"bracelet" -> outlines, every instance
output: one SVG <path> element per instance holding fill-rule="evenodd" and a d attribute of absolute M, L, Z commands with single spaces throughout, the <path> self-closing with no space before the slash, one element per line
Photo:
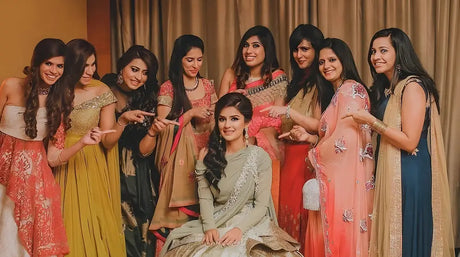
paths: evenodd
<path fill-rule="evenodd" d="M 290 105 L 288 104 L 287 106 L 285 115 L 287 119 L 290 119 Z"/>
<path fill-rule="evenodd" d="M 319 137 L 320 136 L 316 135 L 316 142 L 313 144 L 311 145 L 314 147 L 316 147 L 319 141 Z"/>
<path fill-rule="evenodd" d="M 148 136 L 154 138 L 156 137 L 156 134 L 152 134 L 151 135 L 150 130 L 148 130 L 147 133 Z"/>
<path fill-rule="evenodd" d="M 387 127 L 387 125 L 378 119 L 377 119 L 371 124 L 373 125 L 371 125 L 374 130 L 375 131 L 380 134 L 383 134 Z"/>
<path fill-rule="evenodd" d="M 119 121 L 121 120 L 119 118 L 116 122 L 119 126 L 124 127 L 127 125 L 129 124 L 127 123 L 123 124 Z"/>
<path fill-rule="evenodd" d="M 194 173 L 198 176 L 200 176 L 204 174 L 205 174 L 206 170 L 207 169 L 202 170 L 198 169 L 195 169 Z"/>

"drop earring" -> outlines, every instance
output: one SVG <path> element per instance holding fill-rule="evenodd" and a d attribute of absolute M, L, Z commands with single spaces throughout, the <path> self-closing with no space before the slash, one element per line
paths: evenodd
<path fill-rule="evenodd" d="M 401 73 L 401 65 L 399 64 L 397 64 L 395 68 L 396 68 L 396 72 L 398 73 L 399 76 Z"/>
<path fill-rule="evenodd" d="M 121 72 L 122 71 L 120 71 L 117 77 L 117 82 L 116 80 L 117 85 L 121 85 L 123 82 L 123 78 Z"/>
<path fill-rule="evenodd" d="M 247 148 L 249 144 L 249 140 L 248 129 L 246 126 L 244 129 L 244 138 L 246 146 Z"/>

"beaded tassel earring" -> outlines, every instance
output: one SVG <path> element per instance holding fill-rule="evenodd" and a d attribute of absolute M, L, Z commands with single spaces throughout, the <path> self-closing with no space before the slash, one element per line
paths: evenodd
<path fill-rule="evenodd" d="M 248 129 L 246 126 L 244 129 L 244 135 L 246 147 L 249 145 L 249 140 Z"/>
<path fill-rule="evenodd" d="M 120 71 L 117 77 L 117 79 L 116 83 L 119 85 L 121 85 L 123 82 L 123 78 L 121 72 L 122 71 Z"/>

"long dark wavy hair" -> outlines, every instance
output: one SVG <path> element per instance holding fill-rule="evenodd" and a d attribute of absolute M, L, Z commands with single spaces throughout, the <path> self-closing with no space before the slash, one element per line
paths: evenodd
<path fill-rule="evenodd" d="M 24 120 L 26 125 L 25 130 L 26 135 L 31 138 L 36 138 L 37 134 L 37 122 L 36 117 L 39 106 L 38 88 L 40 83 L 42 80 L 40 76 L 40 65 L 51 58 L 60 56 L 65 57 L 65 45 L 63 41 L 59 39 L 49 38 L 45 38 L 38 43 L 35 47 L 33 53 L 30 66 L 26 66 L 23 71 L 26 76 L 25 80 L 26 84 L 25 96 L 26 102 L 26 109 L 24 113 Z M 62 78 L 62 76 L 51 88 L 46 101 L 48 103 L 53 93 L 53 88 L 57 87 Z M 53 110 L 46 104 L 47 109 L 47 113 Z M 48 114 L 48 123 L 51 120 Z"/>
<path fill-rule="evenodd" d="M 123 108 L 120 114 L 127 111 L 134 110 L 141 110 L 149 112 L 155 112 L 157 102 L 158 82 L 157 78 L 158 66 L 158 62 L 156 56 L 151 51 L 140 45 L 133 45 L 118 59 L 117 66 L 117 74 L 107 74 L 100 80 L 109 86 L 119 88 L 127 97 L 128 102 L 126 107 Z M 118 74 L 130 63 L 135 59 L 140 59 L 147 65 L 147 79 L 144 85 L 133 91 L 127 92 L 120 89 L 118 83 L 117 85 Z M 131 150 L 138 151 L 139 143 L 143 136 L 144 137 L 154 118 L 146 115 L 143 123 L 135 124 L 127 124 L 119 141 L 123 142 L 121 145 L 129 146 Z"/>
<path fill-rule="evenodd" d="M 435 83 L 423 67 L 419 59 L 407 34 L 398 28 L 386 28 L 388 29 L 383 29 L 375 33 L 371 40 L 368 53 L 368 61 L 372 77 L 373 77 L 373 85 L 370 89 L 372 98 L 375 99 L 376 104 L 373 106 L 377 106 L 384 98 L 384 90 L 387 88 L 393 89 L 396 84 L 407 77 L 413 75 L 417 76 L 428 93 L 434 97 L 434 98 L 439 111 L 439 95 L 435 85 Z M 378 74 L 372 64 L 371 60 L 373 43 L 376 38 L 389 37 L 392 45 L 395 49 L 396 57 L 393 74 L 393 78 L 390 82 L 384 74 Z M 374 109 L 372 113 L 376 113 Z"/>
<path fill-rule="evenodd" d="M 67 43 L 66 47 L 65 62 L 65 68 L 62 80 L 63 86 L 58 87 L 54 87 L 55 92 L 48 98 L 47 107 L 56 109 L 52 112 L 48 113 L 48 119 L 50 134 L 50 139 L 54 141 L 54 135 L 61 122 L 61 115 L 64 123 L 65 131 L 71 127 L 71 121 L 69 117 L 73 104 L 75 86 L 80 79 L 84 71 L 87 59 L 93 54 L 96 58 L 96 54 L 94 46 L 84 39 L 73 39 Z M 99 79 L 99 76 L 96 71 L 92 77 Z"/>
<path fill-rule="evenodd" d="M 345 42 L 337 38 L 327 38 L 321 43 L 320 51 L 323 49 L 331 49 L 335 54 L 338 58 L 341 63 L 343 68 L 341 76 L 344 81 L 349 79 L 354 80 L 364 86 L 364 88 L 368 91 L 367 87 L 362 80 L 356 67 L 351 50 Z M 327 81 L 322 75 L 319 80 L 319 84 L 321 88 L 333 88 L 332 82 Z"/>
<path fill-rule="evenodd" d="M 289 39 L 290 57 L 290 61 L 292 72 L 292 79 L 288 87 L 285 101 L 287 103 L 298 94 L 301 89 L 304 95 L 316 85 L 319 77 L 318 64 L 319 47 L 324 39 L 323 33 L 316 27 L 310 24 L 301 24 L 294 29 Z M 298 65 L 293 55 L 294 51 L 298 51 L 297 46 L 304 40 L 310 42 L 315 53 L 315 57 L 310 66 L 306 69 L 301 69 Z M 317 85 L 318 95 L 318 100 L 323 112 L 335 92 L 329 88 L 321 88 Z"/>
<path fill-rule="evenodd" d="M 261 43 L 264 48 L 265 54 L 265 58 L 262 66 L 260 75 L 264 80 L 264 85 L 268 85 L 272 79 L 272 72 L 279 68 L 279 63 L 276 55 L 276 51 L 275 42 L 272 34 L 270 30 L 263 26 L 258 25 L 251 28 L 244 34 L 242 38 L 238 47 L 234 61 L 231 68 L 232 68 L 235 74 L 236 78 L 236 84 L 238 89 L 244 89 L 246 85 L 245 86 L 245 82 L 249 78 L 250 72 L 249 68 L 244 61 L 242 51 L 244 46 L 249 38 L 253 36 L 257 36 Z"/>
<path fill-rule="evenodd" d="M 186 94 L 183 78 L 184 70 L 183 71 L 182 61 L 183 57 L 193 48 L 199 48 L 204 55 L 204 44 L 201 38 L 196 35 L 183 35 L 176 39 L 174 45 L 169 66 L 169 73 L 168 71 L 169 78 L 173 86 L 173 104 L 170 112 L 166 118 L 174 120 L 178 118 L 182 114 L 192 108 L 191 103 Z M 198 73 L 197 77 L 201 77 L 199 73 Z"/>
<path fill-rule="evenodd" d="M 205 176 L 209 183 L 217 189 L 218 189 L 217 185 L 221 178 L 227 163 L 225 158 L 226 148 L 226 141 L 222 139 L 219 131 L 218 122 L 219 117 L 222 110 L 227 107 L 235 107 L 244 117 L 245 123 L 248 123 L 252 118 L 253 112 L 250 100 L 245 96 L 239 93 L 228 93 L 220 98 L 216 104 L 214 118 L 216 124 L 210 136 L 208 146 L 209 149 L 207 154 L 204 159 L 204 164 L 206 165 L 207 169 Z"/>

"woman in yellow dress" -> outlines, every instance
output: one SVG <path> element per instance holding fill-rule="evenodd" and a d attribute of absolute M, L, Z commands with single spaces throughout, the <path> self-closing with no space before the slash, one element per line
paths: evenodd
<path fill-rule="evenodd" d="M 127 122 L 142 122 L 148 113 L 136 110 L 128 112 L 115 121 L 115 105 L 116 99 L 109 87 L 94 78 L 98 78 L 96 71 L 96 55 L 94 47 L 87 41 L 80 39 L 73 39 L 67 45 L 68 51 L 65 62 L 66 70 L 69 74 L 67 83 L 72 83 L 76 87 L 69 93 L 74 94 L 73 109 L 70 115 L 72 127 L 65 132 L 65 147 L 75 144 L 91 128 L 98 127 L 103 131 L 113 129 L 111 133 L 104 134 L 101 139 L 101 143 L 85 147 L 65 163 L 55 168 L 55 176 L 58 183 L 61 187 L 62 213 L 70 248 L 70 256 L 99 256 L 126 256 L 125 245 L 121 222 L 119 165 L 117 148 L 115 146 Z"/>

